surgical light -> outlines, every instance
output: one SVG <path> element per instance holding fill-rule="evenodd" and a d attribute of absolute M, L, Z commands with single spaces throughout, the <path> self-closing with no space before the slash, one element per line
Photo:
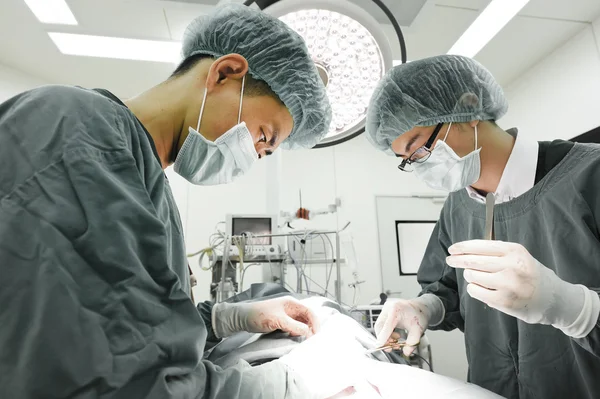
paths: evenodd
<path fill-rule="evenodd" d="M 514 18 L 517 14 L 530 0 L 493 0 L 463 34 L 448 52 L 448 54 L 461 55 L 468 57 L 474 57 L 508 22 Z"/>
<path fill-rule="evenodd" d="M 391 47 L 380 23 L 363 9 L 343 0 L 282 0 L 278 1 L 260 0 L 256 4 L 266 12 L 279 18 L 302 36 L 315 63 L 321 77 L 326 85 L 333 112 L 333 119 L 326 137 L 316 148 L 320 148 L 341 143 L 363 133 L 369 100 L 378 82 L 392 65 Z M 384 4 L 378 0 L 373 0 L 391 20 L 398 35 L 402 52 L 402 59 L 406 60 L 406 54 L 403 37 L 397 22 Z M 246 1 L 245 5 L 251 5 L 255 1 Z"/>
<path fill-rule="evenodd" d="M 329 136 L 338 134 L 354 127 L 364 119 L 369 100 L 377 83 L 383 75 L 385 70 L 383 55 L 375 39 L 365 27 L 356 21 L 342 14 L 333 11 L 312 9 L 293 12 L 279 18 L 286 23 L 304 37 L 315 62 L 321 71 L 327 86 L 327 93 L 332 102 L 333 120 L 329 130 Z"/>
<path fill-rule="evenodd" d="M 40 22 L 50 24 L 78 25 L 78 23 L 65 0 L 24 0 L 26 4 Z"/>

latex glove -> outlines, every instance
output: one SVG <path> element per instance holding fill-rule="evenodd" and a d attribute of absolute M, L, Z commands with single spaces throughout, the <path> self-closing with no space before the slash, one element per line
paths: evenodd
<path fill-rule="evenodd" d="M 281 357 L 278 361 L 284 363 L 289 369 L 300 377 L 308 390 L 307 397 L 319 399 L 345 397 L 354 392 L 354 386 L 366 383 L 363 375 L 367 371 L 361 365 L 366 363 L 368 359 L 364 354 L 365 349 L 350 335 L 340 335 L 331 328 L 310 338 L 294 349 L 288 354 Z"/>
<path fill-rule="evenodd" d="M 419 343 L 421 336 L 433 320 L 433 325 L 439 324 L 442 320 L 444 316 L 444 308 L 440 299 L 434 295 L 430 294 L 425 294 L 422 296 L 413 300 L 393 299 L 388 299 L 385 304 L 376 322 L 374 327 L 377 338 L 377 345 L 381 346 L 393 339 L 399 339 L 399 334 L 394 333 L 394 329 L 398 328 L 407 330 L 408 333 L 406 341 L 407 345 L 403 349 L 403 353 L 407 356 L 411 354 Z"/>
<path fill-rule="evenodd" d="M 448 249 L 451 256 L 447 258 L 447 264 L 453 267 L 465 269 L 463 278 L 468 282 L 467 291 L 470 296 L 483 302 L 489 306 L 531 324 L 549 324 L 560 329 L 568 335 L 577 338 L 586 337 L 597 322 L 600 311 L 600 299 L 596 293 L 581 285 L 576 285 L 563 281 L 551 270 L 532 257 L 522 245 L 499 241 L 473 240 L 455 244 Z"/>
<path fill-rule="evenodd" d="M 310 336 L 317 332 L 319 328 L 316 316 L 309 308 L 293 297 L 282 297 L 263 301 L 240 303 L 221 303 L 213 305 L 212 316 L 212 323 L 214 331 L 218 338 L 227 337 L 237 332 L 244 331 L 255 333 L 268 333 L 277 330 L 281 330 L 295 336 Z"/>

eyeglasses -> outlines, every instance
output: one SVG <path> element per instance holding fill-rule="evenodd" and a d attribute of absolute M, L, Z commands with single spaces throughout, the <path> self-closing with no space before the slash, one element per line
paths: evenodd
<path fill-rule="evenodd" d="M 410 173 L 414 170 L 413 163 L 417 163 L 418 164 L 423 163 L 430 157 L 431 153 L 431 147 L 443 125 L 444 124 L 440 123 L 435 128 L 433 132 L 425 144 L 416 150 L 408 157 L 402 161 L 402 163 L 397 167 L 402 171 Z M 396 156 L 400 157 L 399 155 Z"/>

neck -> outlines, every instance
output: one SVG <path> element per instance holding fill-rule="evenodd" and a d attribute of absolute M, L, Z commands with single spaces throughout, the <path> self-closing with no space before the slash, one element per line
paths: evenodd
<path fill-rule="evenodd" d="M 479 129 L 479 144 L 481 147 L 480 157 L 481 161 L 481 173 L 480 178 L 472 187 L 482 193 L 496 192 L 503 173 L 514 146 L 515 141 L 514 137 L 494 124 L 488 123 L 481 123 Z"/>
<path fill-rule="evenodd" d="M 166 168 L 174 162 L 178 148 L 178 144 L 186 115 L 185 114 L 185 102 L 181 95 L 187 91 L 180 87 L 182 85 L 178 78 L 161 84 L 125 102 L 127 106 L 141 122 L 149 133 L 153 140 L 163 169 Z"/>

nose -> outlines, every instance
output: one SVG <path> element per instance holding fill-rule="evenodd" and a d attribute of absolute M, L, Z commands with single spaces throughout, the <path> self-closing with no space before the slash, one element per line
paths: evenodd
<path fill-rule="evenodd" d="M 255 145 L 255 149 L 258 155 L 258 158 L 261 159 L 271 154 L 274 150 L 269 144 L 265 145 L 265 143 L 259 143 Z"/>

